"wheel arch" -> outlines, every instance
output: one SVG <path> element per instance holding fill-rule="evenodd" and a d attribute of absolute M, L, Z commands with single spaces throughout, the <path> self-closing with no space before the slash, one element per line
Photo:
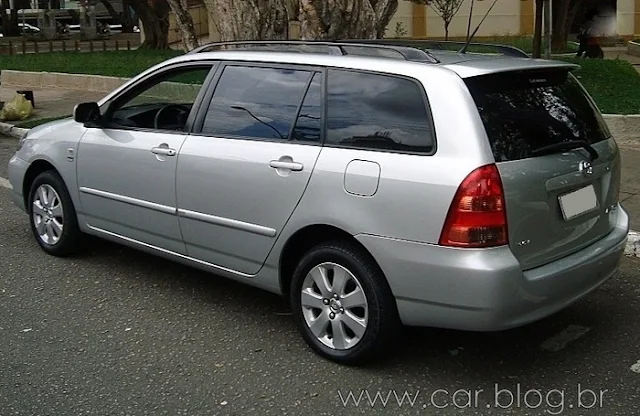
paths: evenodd
<path fill-rule="evenodd" d="M 279 257 L 278 273 L 280 289 L 283 296 L 288 297 L 294 270 L 302 256 L 315 246 L 328 241 L 346 241 L 362 249 L 371 259 L 382 272 L 382 269 L 375 258 L 366 247 L 359 242 L 352 234 L 336 226 L 325 224 L 312 224 L 301 228 L 290 236 L 284 245 Z"/>
<path fill-rule="evenodd" d="M 55 172 L 56 174 L 62 178 L 59 171 L 52 163 L 47 160 L 43 159 L 36 159 L 31 163 L 29 167 L 26 171 L 24 177 L 22 187 L 22 194 L 24 199 L 25 207 L 28 207 L 30 191 L 33 183 L 37 176 L 43 172 L 51 170 Z"/>

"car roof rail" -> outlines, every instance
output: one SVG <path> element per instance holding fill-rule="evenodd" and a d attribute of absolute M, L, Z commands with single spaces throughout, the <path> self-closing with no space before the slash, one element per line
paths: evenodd
<path fill-rule="evenodd" d="M 460 41 L 426 40 L 406 39 L 368 39 L 364 40 L 349 40 L 345 42 L 353 42 L 367 44 L 394 45 L 414 48 L 422 50 L 426 49 L 448 51 L 452 51 L 462 53 L 461 49 L 466 45 L 466 42 Z M 530 58 L 530 55 L 515 46 L 500 44 L 471 42 L 469 45 L 486 49 L 490 48 L 505 56 Z M 492 54 L 492 52 L 472 52 L 475 54 Z"/>
<path fill-rule="evenodd" d="M 373 44 L 357 41 L 325 41 L 279 40 L 263 40 L 259 41 L 232 41 L 208 43 L 186 53 L 193 54 L 218 50 L 237 49 L 256 51 L 289 52 L 318 53 L 342 56 L 348 55 L 391 58 L 430 63 L 437 63 L 441 62 L 428 51 L 410 46 L 390 44 Z"/>

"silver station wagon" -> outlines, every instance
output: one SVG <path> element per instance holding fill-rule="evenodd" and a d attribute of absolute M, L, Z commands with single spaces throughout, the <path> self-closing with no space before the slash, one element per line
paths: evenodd
<path fill-rule="evenodd" d="M 525 325 L 563 309 L 607 281 L 617 269 L 626 241 L 630 220 L 619 204 L 620 152 L 594 102 L 574 76 L 575 65 L 506 54 L 492 56 L 379 43 L 257 42 L 208 45 L 150 68 L 100 101 L 76 105 L 73 119 L 60 120 L 30 130 L 8 165 L 15 204 L 28 213 L 35 238 L 45 252 L 62 257 L 82 248 L 81 237 L 92 234 L 284 295 L 305 341 L 316 353 L 340 363 L 353 364 L 375 357 L 397 339 L 394 333 L 404 325 L 492 332 Z"/>

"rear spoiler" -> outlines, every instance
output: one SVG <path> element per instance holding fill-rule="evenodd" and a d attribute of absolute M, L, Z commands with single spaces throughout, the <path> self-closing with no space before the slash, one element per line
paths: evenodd
<path fill-rule="evenodd" d="M 443 66 L 455 72 L 462 78 L 469 78 L 479 76 L 509 72 L 516 72 L 545 71 L 554 70 L 571 72 L 582 68 L 578 65 L 560 61 L 530 59 L 526 60 L 496 59 L 498 60 L 480 60 L 464 61 L 445 65 Z"/>

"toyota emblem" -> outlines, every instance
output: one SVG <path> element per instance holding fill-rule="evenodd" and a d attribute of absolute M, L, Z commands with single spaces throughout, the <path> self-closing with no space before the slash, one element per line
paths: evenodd
<path fill-rule="evenodd" d="M 592 164 L 588 161 L 581 161 L 579 164 L 579 171 L 585 176 L 591 175 L 593 173 L 593 169 Z"/>

